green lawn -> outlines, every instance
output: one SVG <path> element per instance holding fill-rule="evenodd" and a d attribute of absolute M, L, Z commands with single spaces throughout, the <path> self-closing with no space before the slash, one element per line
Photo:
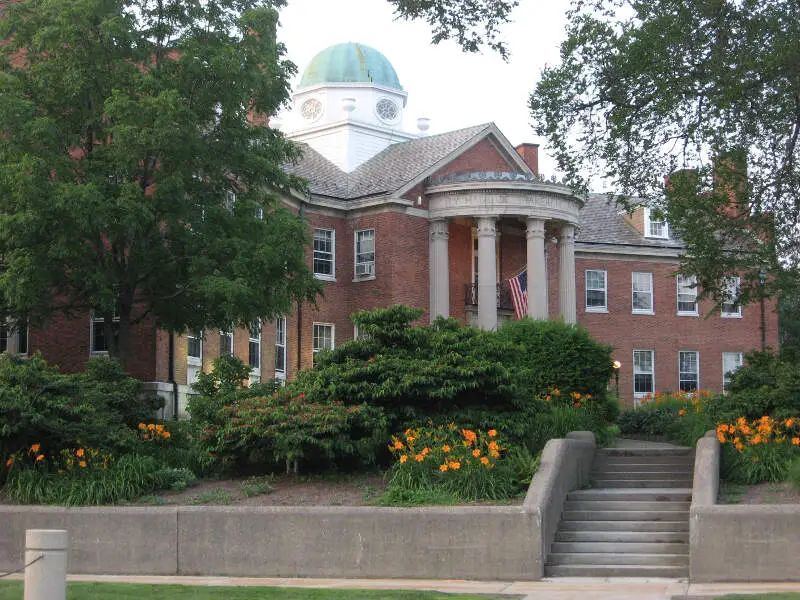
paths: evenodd
<path fill-rule="evenodd" d="M 156 598 L 160 600 L 217 600 L 222 597 L 228 600 L 419 600 L 490 600 L 499 596 L 475 595 L 458 595 L 419 591 L 349 590 L 338 590 L 298 588 L 252 587 L 203 587 L 193 586 L 95 583 L 75 582 L 68 585 L 67 600 L 140 600 L 144 598 Z M 0 582 L 0 600 L 21 600 L 23 596 L 23 581 Z"/>
<path fill-rule="evenodd" d="M 800 600 L 800 593 L 773 593 L 771 594 L 734 595 L 727 595 L 719 598 L 716 600 Z"/>

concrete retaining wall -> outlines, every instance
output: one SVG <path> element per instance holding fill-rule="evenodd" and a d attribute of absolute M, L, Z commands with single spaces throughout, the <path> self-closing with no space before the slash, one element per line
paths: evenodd
<path fill-rule="evenodd" d="M 695 463 L 693 499 L 690 511 L 690 579 L 694 582 L 751 581 L 800 581 L 800 505 L 716 505 L 719 484 L 720 446 L 713 430 L 698 442 Z"/>
<path fill-rule="evenodd" d="M 568 492 L 587 484 L 595 451 L 595 436 L 590 432 L 573 432 L 566 435 L 566 439 L 553 439 L 548 441 L 543 451 L 539 469 L 529 488 L 523 507 L 529 513 L 533 516 L 533 543 L 535 579 L 544 577 L 544 566 L 560 520 L 565 499 Z"/>
<path fill-rule="evenodd" d="M 368 507 L 123 507 L 77 508 L 0 506 L 0 572 L 17 569 L 23 562 L 26 529 L 66 529 L 69 533 L 68 570 L 72 573 L 100 574 L 209 575 L 303 577 L 446 578 L 498 580 L 528 580 L 542 578 L 544 562 L 568 491 L 586 481 L 594 451 L 594 435 L 577 431 L 564 440 L 549 441 L 523 506 L 487 506 L 399 508 Z"/>

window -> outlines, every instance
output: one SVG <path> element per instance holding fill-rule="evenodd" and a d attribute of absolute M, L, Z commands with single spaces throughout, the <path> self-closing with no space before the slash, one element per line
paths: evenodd
<path fill-rule="evenodd" d="M 223 203 L 224 207 L 228 212 L 233 213 L 235 208 L 236 202 L 236 193 L 232 191 L 226 191 Z"/>
<path fill-rule="evenodd" d="M 314 323 L 313 326 L 312 351 L 315 354 L 321 351 L 334 349 L 334 324 Z"/>
<path fill-rule="evenodd" d="M 313 273 L 320 278 L 325 279 L 333 279 L 335 276 L 335 231 L 326 229 L 314 229 L 313 234 Z"/>
<path fill-rule="evenodd" d="M 229 355 L 233 355 L 233 325 L 228 330 L 220 329 L 220 356 Z"/>
<path fill-rule="evenodd" d="M 633 350 L 633 357 L 634 385 L 634 398 L 641 398 L 649 394 L 653 394 L 655 389 L 654 382 L 654 350 Z"/>
<path fill-rule="evenodd" d="M 679 315 L 698 315 L 697 294 L 697 284 L 696 277 L 692 275 L 677 275 L 677 311 Z"/>
<path fill-rule="evenodd" d="M 726 387 L 730 384 L 733 373 L 739 368 L 743 366 L 743 352 L 722 352 L 722 359 L 723 381 L 723 393 L 726 393 Z"/>
<path fill-rule="evenodd" d="M 645 206 L 644 213 L 645 237 L 668 239 L 669 237 L 669 230 L 668 225 L 663 216 L 657 215 L 655 210 Z"/>
<path fill-rule="evenodd" d="M 586 312 L 607 312 L 607 272 L 603 270 L 588 270 L 585 272 L 586 282 Z"/>
<path fill-rule="evenodd" d="M 276 321 L 275 357 L 275 379 L 282 380 L 286 379 L 286 317 L 279 317 Z"/>
<path fill-rule="evenodd" d="M 28 353 L 28 326 L 26 321 L 22 321 L 21 323 L 17 324 L 10 322 L 0 325 L 0 352 L 10 352 L 24 355 Z"/>
<path fill-rule="evenodd" d="M 108 341 L 106 338 L 105 317 L 97 317 L 93 312 L 90 322 L 90 353 L 108 353 Z M 112 330 L 114 336 L 118 335 L 119 325 L 119 317 L 115 311 L 112 317 Z"/>
<path fill-rule="evenodd" d="M 198 365 L 202 364 L 202 343 L 203 333 L 201 332 L 194 331 L 187 334 L 187 363 L 193 365 Z"/>
<path fill-rule="evenodd" d="M 248 363 L 251 368 L 251 373 L 249 379 L 249 384 L 259 383 L 261 379 L 261 327 L 260 322 L 253 325 L 249 328 Z"/>
<path fill-rule="evenodd" d="M 355 275 L 357 279 L 371 278 L 375 276 L 375 229 L 367 229 L 355 231 Z"/>
<path fill-rule="evenodd" d="M 653 313 L 653 282 L 652 273 L 638 272 L 632 272 L 632 312 L 651 314 Z"/>
<path fill-rule="evenodd" d="M 696 392 L 699 388 L 699 353 L 695 351 L 679 351 L 679 389 L 684 392 Z"/>
<path fill-rule="evenodd" d="M 723 291 L 725 298 L 721 305 L 721 316 L 727 318 L 736 318 L 742 316 L 742 308 L 739 301 L 741 281 L 737 275 L 732 277 L 727 277 L 723 283 Z"/>

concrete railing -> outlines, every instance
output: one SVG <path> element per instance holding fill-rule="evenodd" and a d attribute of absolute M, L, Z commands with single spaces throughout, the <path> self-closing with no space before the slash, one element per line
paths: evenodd
<path fill-rule="evenodd" d="M 533 516 L 533 543 L 535 578 L 544 577 L 544 566 L 560 520 L 566 495 L 572 490 L 587 484 L 596 447 L 594 434 L 590 432 L 573 432 L 566 435 L 566 439 L 552 439 L 547 442 L 542 454 L 539 468 L 530 486 L 523 506 L 525 510 Z"/>
<path fill-rule="evenodd" d="M 695 582 L 750 581 L 800 581 L 800 505 L 716 505 L 719 484 L 720 462 L 720 444 L 711 430 L 698 443 L 696 451 L 693 496 L 690 512 L 690 579 Z"/>
<path fill-rule="evenodd" d="M 69 530 L 69 568 L 72 573 L 99 574 L 206 575 L 300 577 L 440 578 L 500 580 L 529 580 L 542 578 L 545 559 L 557 527 L 566 493 L 586 482 L 594 452 L 594 436 L 587 432 L 577 432 L 547 444 L 523 505 L 401 508 L 375 507 L 110 507 L 73 508 L 0 505 L 0 572 L 17 568 L 23 561 L 23 541 L 27 529 L 60 529 Z"/>

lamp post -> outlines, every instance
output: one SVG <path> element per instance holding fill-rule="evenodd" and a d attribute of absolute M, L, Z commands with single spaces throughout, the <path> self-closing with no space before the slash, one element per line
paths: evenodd
<path fill-rule="evenodd" d="M 621 361 L 615 360 L 612 364 L 614 370 L 615 382 L 616 398 L 618 405 L 620 401 L 619 384 L 619 371 L 622 365 Z"/>

